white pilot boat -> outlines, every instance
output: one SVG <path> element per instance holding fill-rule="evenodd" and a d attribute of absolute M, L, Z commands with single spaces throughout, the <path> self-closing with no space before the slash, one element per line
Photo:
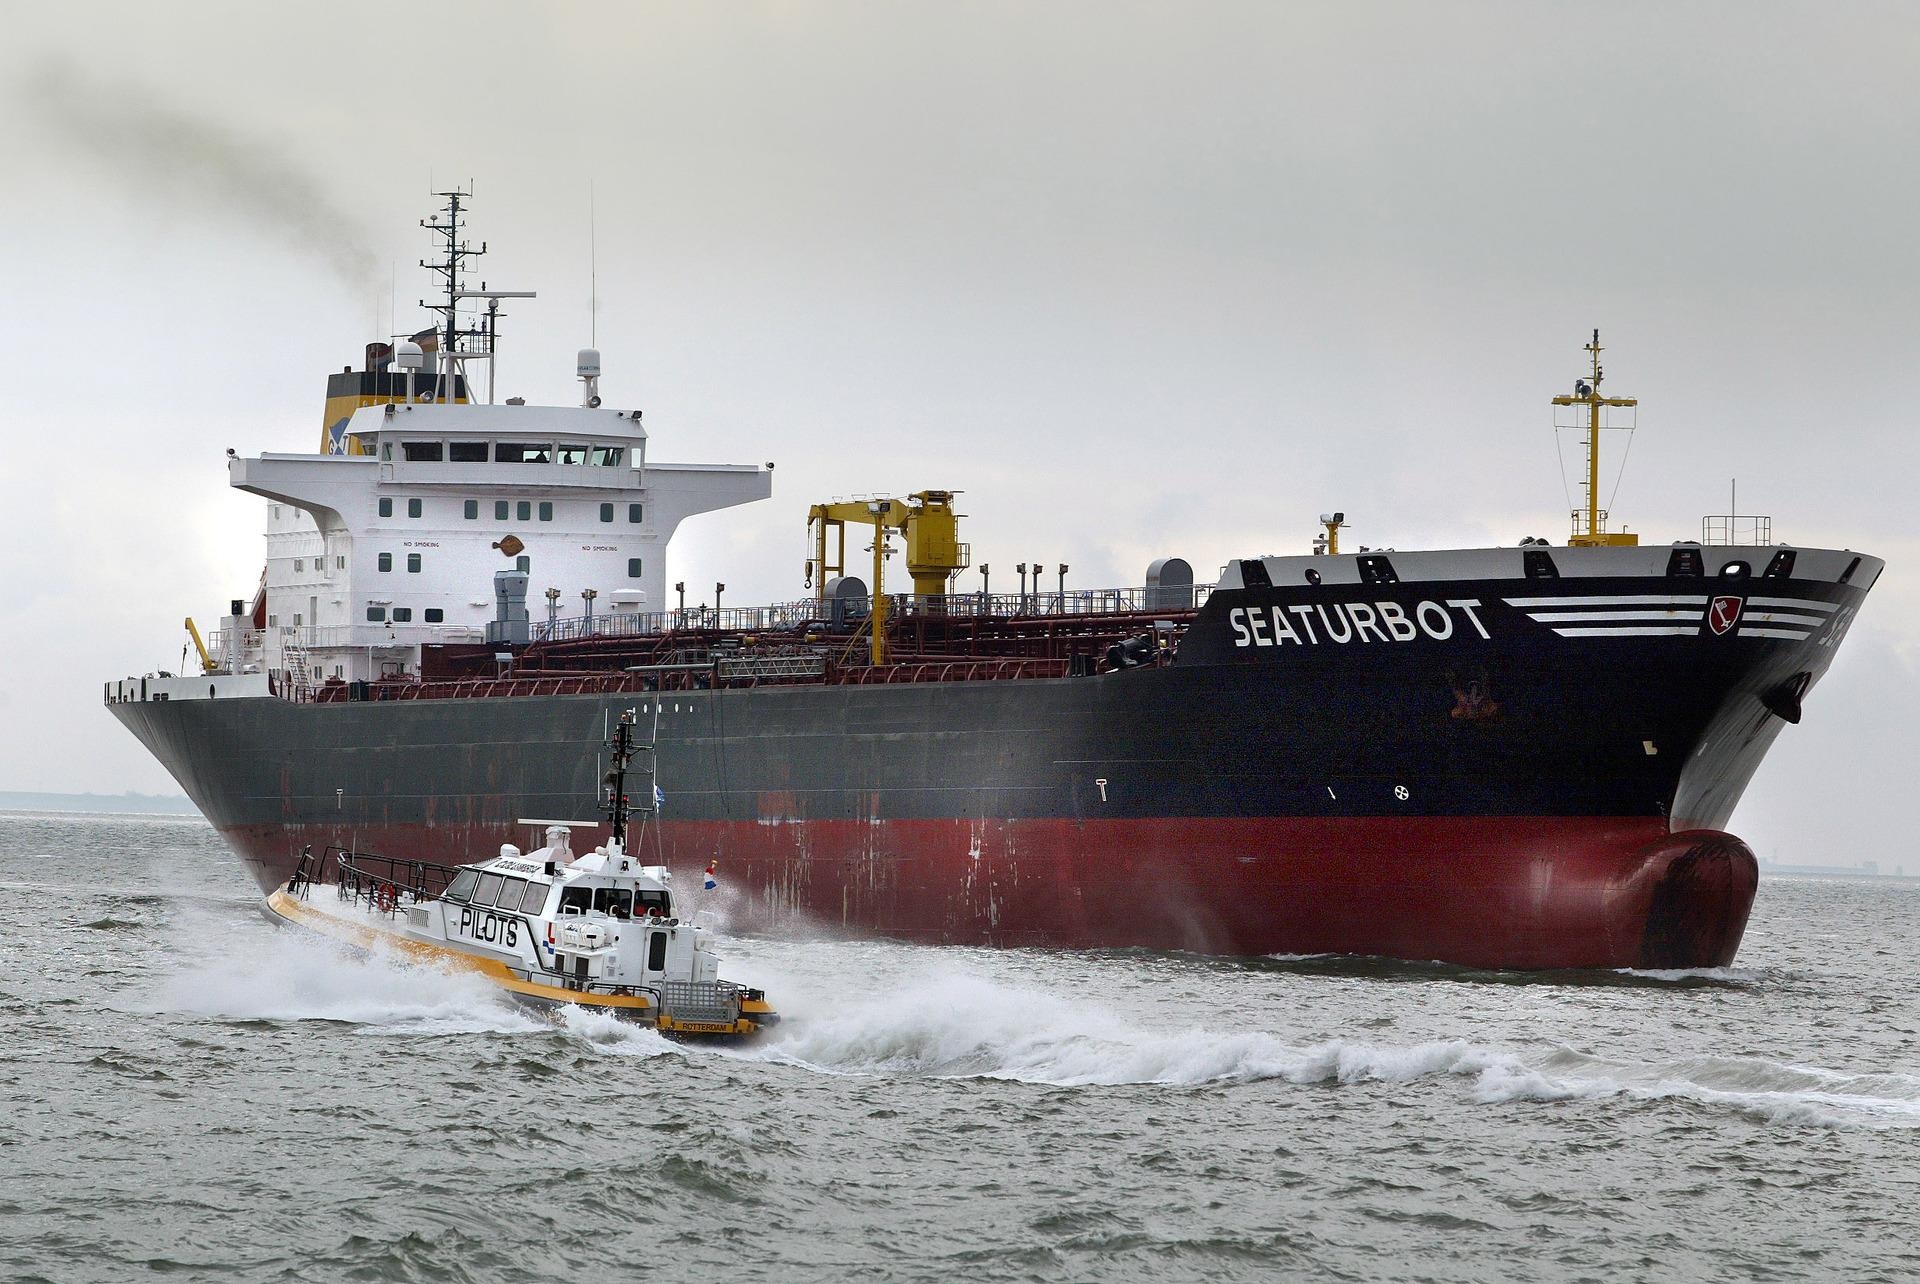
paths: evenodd
<path fill-rule="evenodd" d="M 296 925 L 359 948 L 392 950 L 395 954 L 479 975 L 521 1002 L 551 1010 L 571 1005 L 644 1024 L 676 1039 L 739 1039 L 757 1034 L 779 1021 L 762 991 L 721 979 L 708 915 L 678 916 L 666 867 L 644 865 L 626 845 L 630 807 L 623 788 L 632 745 L 633 711 L 628 710 L 615 730 L 609 786 L 612 839 L 577 857 L 571 849 L 571 824 L 548 824 L 545 847 L 524 853 L 508 843 L 495 858 L 457 867 L 329 848 L 317 858 L 305 852 L 292 878 L 269 894 L 262 905 L 270 920 Z"/>

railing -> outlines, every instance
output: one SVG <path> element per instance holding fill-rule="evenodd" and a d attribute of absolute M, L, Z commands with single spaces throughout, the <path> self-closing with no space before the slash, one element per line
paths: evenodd
<path fill-rule="evenodd" d="M 533 642 L 647 636 L 672 632 L 707 631 L 748 633 L 794 631 L 811 624 L 858 622 L 868 615 L 868 598 L 840 601 L 808 599 L 759 607 L 727 608 L 699 607 L 644 613 L 600 613 L 532 622 L 529 633 Z M 1190 587 L 1053 590 L 1008 594 L 968 593 L 941 595 L 891 594 L 887 599 L 891 619 L 919 617 L 992 619 L 1014 617 L 1100 615 L 1192 610 L 1203 604 L 1212 589 L 1208 585 Z"/>
<path fill-rule="evenodd" d="M 1703 517 L 1702 544 L 1709 545 L 1764 546 L 1773 544 L 1770 516 L 1747 515 L 1715 515 Z"/>

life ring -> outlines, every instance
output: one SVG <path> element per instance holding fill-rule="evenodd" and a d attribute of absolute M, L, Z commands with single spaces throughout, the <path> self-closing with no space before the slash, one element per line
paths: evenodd
<path fill-rule="evenodd" d="M 376 885 L 374 900 L 376 909 L 384 913 L 391 913 L 397 902 L 397 890 L 391 883 L 380 883 Z"/>

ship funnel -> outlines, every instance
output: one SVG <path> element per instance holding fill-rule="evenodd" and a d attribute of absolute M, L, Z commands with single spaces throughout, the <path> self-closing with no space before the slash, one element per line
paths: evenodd
<path fill-rule="evenodd" d="M 501 570 L 493 573 L 496 617 L 487 627 L 487 643 L 493 644 L 526 645 L 530 639 L 530 619 L 526 604 L 526 596 L 529 577 L 526 572 L 515 570 Z"/>

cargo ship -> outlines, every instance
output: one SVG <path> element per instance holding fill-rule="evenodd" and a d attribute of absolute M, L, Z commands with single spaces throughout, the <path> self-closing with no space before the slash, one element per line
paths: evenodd
<path fill-rule="evenodd" d="M 463 194 L 426 222 L 444 250 L 436 324 L 330 377 L 318 451 L 228 458 L 229 484 L 267 501 L 267 566 L 207 638 L 188 620 L 200 671 L 108 681 L 108 708 L 154 754 L 268 890 L 286 880 L 308 846 L 445 862 L 511 838 L 520 819 L 565 816 L 599 787 L 609 727 L 631 709 L 651 742 L 659 811 L 649 861 L 691 876 L 717 859 L 738 929 L 845 930 L 927 942 L 1078 948 L 1146 947 L 1247 955 L 1345 953 L 1515 969 L 1722 966 L 1735 957 L 1757 885 L 1754 855 L 1724 827 L 1768 748 L 1827 669 L 1884 564 L 1866 553 L 1774 543 L 1769 518 L 1708 517 L 1698 538 L 1644 546 L 1600 505 L 1602 433 L 1636 402 L 1604 392 L 1598 332 L 1569 391 L 1551 400 L 1585 438 L 1584 492 L 1565 543 L 1421 551 L 1342 548 L 1343 514 L 1325 514 L 1305 552 L 1231 560 L 1205 583 L 1177 556 L 1155 561 L 1138 587 L 1069 590 L 1064 568 L 1021 567 L 1018 593 L 959 588 L 971 560 L 953 490 L 811 504 L 804 597 L 747 608 L 668 596 L 667 546 L 685 518 L 771 497 L 773 464 L 684 464 L 657 459 L 640 410 L 602 404 L 598 352 L 580 352 L 578 407 L 493 403 L 503 291 L 468 290 Z M 886 581 L 902 562 L 912 588 Z"/>

